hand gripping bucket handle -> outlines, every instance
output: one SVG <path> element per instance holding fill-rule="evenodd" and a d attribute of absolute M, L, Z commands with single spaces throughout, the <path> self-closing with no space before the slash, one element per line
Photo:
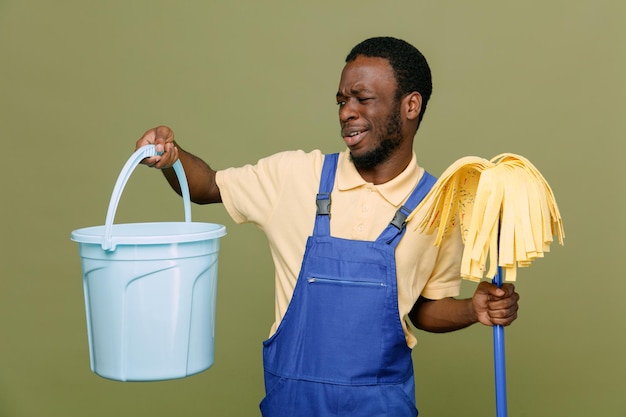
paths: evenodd
<path fill-rule="evenodd" d="M 102 245 L 102 249 L 106 251 L 115 251 L 115 246 L 112 237 L 113 222 L 122 192 L 127 182 L 134 170 L 144 158 L 156 156 L 158 154 L 155 145 L 144 145 L 134 152 L 123 167 L 119 175 L 112 193 L 107 212 L 105 224 L 105 228 Z M 176 174 L 180 185 L 182 197 L 183 198 L 185 222 L 191 222 L 191 212 L 190 195 L 185 173 L 181 163 L 178 159 L 172 166 Z"/>

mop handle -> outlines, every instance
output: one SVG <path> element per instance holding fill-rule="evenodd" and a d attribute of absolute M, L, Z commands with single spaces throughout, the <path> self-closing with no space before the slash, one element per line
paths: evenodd
<path fill-rule="evenodd" d="M 504 327 L 501 325 L 493 325 L 494 362 L 495 380 L 496 396 L 496 417 L 507 417 L 507 403 L 506 378 L 504 332 Z M 499 266 L 497 272 L 492 281 L 492 283 L 496 285 L 500 288 L 502 287 L 502 268 Z"/>

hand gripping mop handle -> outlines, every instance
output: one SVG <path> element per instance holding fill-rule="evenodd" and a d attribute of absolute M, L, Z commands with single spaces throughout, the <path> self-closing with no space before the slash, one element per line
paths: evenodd
<path fill-rule="evenodd" d="M 130 176 L 139 163 L 145 158 L 152 157 L 157 155 L 155 145 L 145 145 L 133 153 L 124 166 L 119 175 L 112 193 L 106 217 L 105 228 L 102 245 L 103 250 L 111 251 L 115 250 L 115 245 L 112 238 L 112 231 L 113 223 L 118 204 L 123 190 Z M 190 195 L 185 173 L 181 163 L 178 159 L 172 167 L 173 167 L 180 185 L 184 208 L 185 222 L 191 222 L 191 212 Z"/>

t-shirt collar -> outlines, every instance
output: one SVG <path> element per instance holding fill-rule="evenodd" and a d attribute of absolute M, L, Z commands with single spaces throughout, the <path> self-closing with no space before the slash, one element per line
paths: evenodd
<path fill-rule="evenodd" d="M 383 184 L 374 185 L 365 181 L 359 174 L 351 160 L 349 150 L 345 150 L 340 156 L 337 171 L 337 186 L 339 191 L 344 191 L 360 187 L 369 187 L 375 189 L 391 204 L 395 206 L 400 206 L 408 197 L 417 181 L 422 174 L 423 170 L 417 163 L 415 153 L 413 152 L 411 160 L 408 166 L 398 176 Z"/>

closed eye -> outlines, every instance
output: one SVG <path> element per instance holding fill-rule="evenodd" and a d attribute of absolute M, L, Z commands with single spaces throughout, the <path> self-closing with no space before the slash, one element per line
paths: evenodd
<path fill-rule="evenodd" d="M 363 97 L 361 98 L 357 98 L 357 101 L 362 104 L 374 100 L 374 98 L 372 97 Z M 346 104 L 346 100 L 339 100 L 335 103 L 340 107 L 345 105 Z"/>

